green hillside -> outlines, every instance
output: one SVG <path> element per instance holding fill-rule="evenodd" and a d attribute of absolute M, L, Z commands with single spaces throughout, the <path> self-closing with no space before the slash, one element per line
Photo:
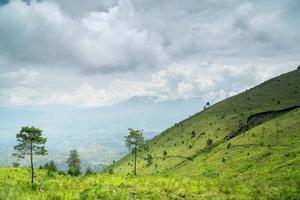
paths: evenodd
<path fill-rule="evenodd" d="M 253 188 L 255 184 L 262 184 L 262 188 L 277 184 L 277 188 L 293 186 L 294 190 L 299 189 L 300 183 L 300 155 L 300 108 L 296 107 L 300 105 L 300 69 L 275 78 L 242 93 L 224 100 L 166 130 L 152 140 L 148 142 L 149 149 L 139 153 L 138 170 L 139 175 L 159 174 L 187 176 L 212 181 L 225 182 L 225 188 L 228 182 L 228 190 L 235 184 L 245 185 L 254 184 L 249 188 Z M 128 174 L 132 172 L 133 159 L 132 155 L 128 155 L 112 166 L 115 174 Z M 154 157 L 151 166 L 147 165 L 146 159 L 149 154 Z M 207 139 L 211 139 L 213 143 L 212 147 L 207 147 Z M 166 150 L 168 156 L 163 156 Z"/>
<path fill-rule="evenodd" d="M 180 165 L 189 164 L 185 161 L 189 158 L 197 157 L 198 153 L 204 150 L 208 139 L 212 139 L 214 144 L 226 144 L 232 142 L 223 139 L 227 136 L 235 132 L 244 126 L 247 126 L 247 119 L 252 115 L 267 111 L 281 110 L 287 108 L 300 105 L 300 70 L 296 70 L 273 79 L 233 97 L 228 98 L 193 116 L 181 122 L 166 130 L 152 140 L 148 142 L 149 150 L 139 153 L 139 161 L 138 170 L 140 174 L 149 174 L 165 172 L 169 172 Z M 114 171 L 118 174 L 124 174 L 131 173 L 132 169 L 132 156 L 128 155 L 122 159 L 113 166 Z M 267 147 L 268 141 L 272 141 L 272 138 L 260 138 L 261 134 L 256 133 L 260 139 L 257 141 L 259 144 L 263 142 Z M 149 153 L 154 157 L 153 164 L 147 167 L 147 163 L 145 159 Z M 251 130 L 243 133 L 245 140 L 252 140 Z M 286 126 L 293 126 L 288 119 Z M 266 134 L 271 134 L 270 130 L 265 130 Z M 167 156 L 163 156 L 163 151 L 167 151 Z M 280 135 L 280 137 L 288 137 L 288 135 Z M 275 127 L 272 129 L 281 129 Z"/>
<path fill-rule="evenodd" d="M 108 168 L 113 171 L 114 175 L 101 174 L 89 176 L 74 177 L 55 174 L 49 177 L 44 170 L 37 170 L 36 183 L 33 190 L 31 189 L 29 168 L 0 168 L 0 200 L 5 199 L 246 199 L 300 199 L 300 69 L 292 72 L 279 76 L 240 94 L 226 99 L 183 121 L 166 130 L 147 143 L 148 148 L 139 152 L 137 169 L 138 177 L 132 176 L 133 164 L 133 156 L 129 154 Z M 147 163 L 148 154 L 154 158 L 151 164 Z"/>

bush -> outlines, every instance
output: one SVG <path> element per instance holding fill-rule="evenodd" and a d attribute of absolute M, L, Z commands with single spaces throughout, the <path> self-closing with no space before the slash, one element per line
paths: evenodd
<path fill-rule="evenodd" d="M 196 136 L 196 132 L 194 131 L 192 131 L 191 134 L 191 138 L 194 138 Z"/>
<path fill-rule="evenodd" d="M 227 145 L 227 149 L 230 149 L 231 145 L 231 143 L 228 143 Z"/>
<path fill-rule="evenodd" d="M 57 172 L 57 168 L 53 160 L 49 161 L 51 162 L 45 164 L 44 167 L 44 169 L 48 170 L 50 172 Z"/>
<path fill-rule="evenodd" d="M 263 146 L 264 146 L 264 143 L 262 141 L 260 145 Z"/>
<path fill-rule="evenodd" d="M 147 159 L 146 157 L 147 162 L 147 166 L 151 166 L 153 161 L 153 158 L 151 154 L 148 154 Z"/>
<path fill-rule="evenodd" d="M 73 176 L 77 176 L 81 175 L 81 173 L 80 169 L 76 169 L 72 170 L 68 170 L 68 174 Z"/>
<path fill-rule="evenodd" d="M 167 153 L 166 149 L 163 153 L 163 156 L 166 157 L 168 153 Z"/>
<path fill-rule="evenodd" d="M 66 172 L 62 170 L 59 170 L 58 173 L 60 175 L 66 175 Z"/>
<path fill-rule="evenodd" d="M 87 176 L 92 175 L 96 174 L 95 173 L 90 166 L 86 168 L 85 175 Z"/>
<path fill-rule="evenodd" d="M 16 162 L 14 162 L 12 163 L 13 167 L 17 167 L 16 168 L 20 166 L 20 163 Z"/>
<path fill-rule="evenodd" d="M 212 139 L 208 139 L 207 142 L 207 147 L 210 148 L 213 146 L 213 140 Z"/>

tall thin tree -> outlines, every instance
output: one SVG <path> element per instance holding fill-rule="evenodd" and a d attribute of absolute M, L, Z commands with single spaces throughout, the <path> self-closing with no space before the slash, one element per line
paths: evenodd
<path fill-rule="evenodd" d="M 126 146 L 134 155 L 134 170 L 133 172 L 135 176 L 137 173 L 137 155 L 139 150 L 143 147 L 145 147 L 145 142 L 143 134 L 143 130 L 136 130 L 129 128 L 129 135 L 127 136 L 125 136 L 125 142 Z"/>
<path fill-rule="evenodd" d="M 14 145 L 14 149 L 16 152 L 12 155 L 18 158 L 25 158 L 25 156 L 30 156 L 31 176 L 31 182 L 33 185 L 34 181 L 34 169 L 33 156 L 36 155 L 47 155 L 47 151 L 44 145 L 47 141 L 47 137 L 43 137 L 42 132 L 43 131 L 38 128 L 32 127 L 22 127 L 20 131 L 16 136 L 18 143 L 15 147 Z"/>

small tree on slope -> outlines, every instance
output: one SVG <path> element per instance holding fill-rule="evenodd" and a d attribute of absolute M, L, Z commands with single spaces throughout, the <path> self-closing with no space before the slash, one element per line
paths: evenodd
<path fill-rule="evenodd" d="M 42 136 L 42 130 L 39 129 L 34 127 L 22 127 L 20 131 L 16 136 L 18 143 L 15 147 L 14 145 L 14 150 L 17 152 L 12 155 L 18 158 L 25 158 L 25 156 L 30 156 L 31 176 L 31 182 L 33 185 L 34 181 L 34 171 L 33 156 L 36 155 L 47 155 L 47 150 L 46 150 L 44 145 L 47 141 L 47 138 Z"/>
<path fill-rule="evenodd" d="M 126 146 L 134 155 L 134 168 L 133 172 L 135 176 L 136 174 L 136 164 L 138 151 L 142 148 L 145 147 L 145 142 L 142 130 L 139 130 L 129 129 L 129 135 L 127 136 L 125 136 L 125 142 Z"/>

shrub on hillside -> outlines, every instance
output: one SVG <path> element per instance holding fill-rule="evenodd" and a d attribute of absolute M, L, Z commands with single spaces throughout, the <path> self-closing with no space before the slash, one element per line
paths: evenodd
<path fill-rule="evenodd" d="M 209 138 L 206 143 L 207 143 L 207 147 L 210 148 L 212 148 L 213 144 L 213 140 Z"/>
<path fill-rule="evenodd" d="M 147 162 L 147 166 L 151 166 L 153 161 L 153 158 L 151 154 L 148 154 L 147 159 L 146 157 Z"/>
<path fill-rule="evenodd" d="M 66 172 L 62 170 L 59 170 L 57 173 L 60 175 L 66 175 Z"/>
<path fill-rule="evenodd" d="M 191 133 L 191 138 L 194 138 L 196 136 L 196 132 L 193 130 Z"/>
<path fill-rule="evenodd" d="M 20 166 L 20 163 L 16 162 L 14 162 L 12 163 L 13 167 L 17 167 L 16 168 Z"/>
<path fill-rule="evenodd" d="M 227 145 L 227 149 L 230 149 L 231 145 L 231 143 L 228 143 Z"/>
<path fill-rule="evenodd" d="M 168 154 L 166 150 L 163 152 L 163 156 L 166 157 Z"/>
<path fill-rule="evenodd" d="M 95 173 L 90 166 L 88 166 L 85 171 L 85 176 L 94 175 Z"/>
<path fill-rule="evenodd" d="M 57 172 L 57 168 L 56 165 L 52 159 L 49 163 L 47 162 L 44 166 L 43 168 L 46 170 L 50 171 L 51 172 Z"/>

